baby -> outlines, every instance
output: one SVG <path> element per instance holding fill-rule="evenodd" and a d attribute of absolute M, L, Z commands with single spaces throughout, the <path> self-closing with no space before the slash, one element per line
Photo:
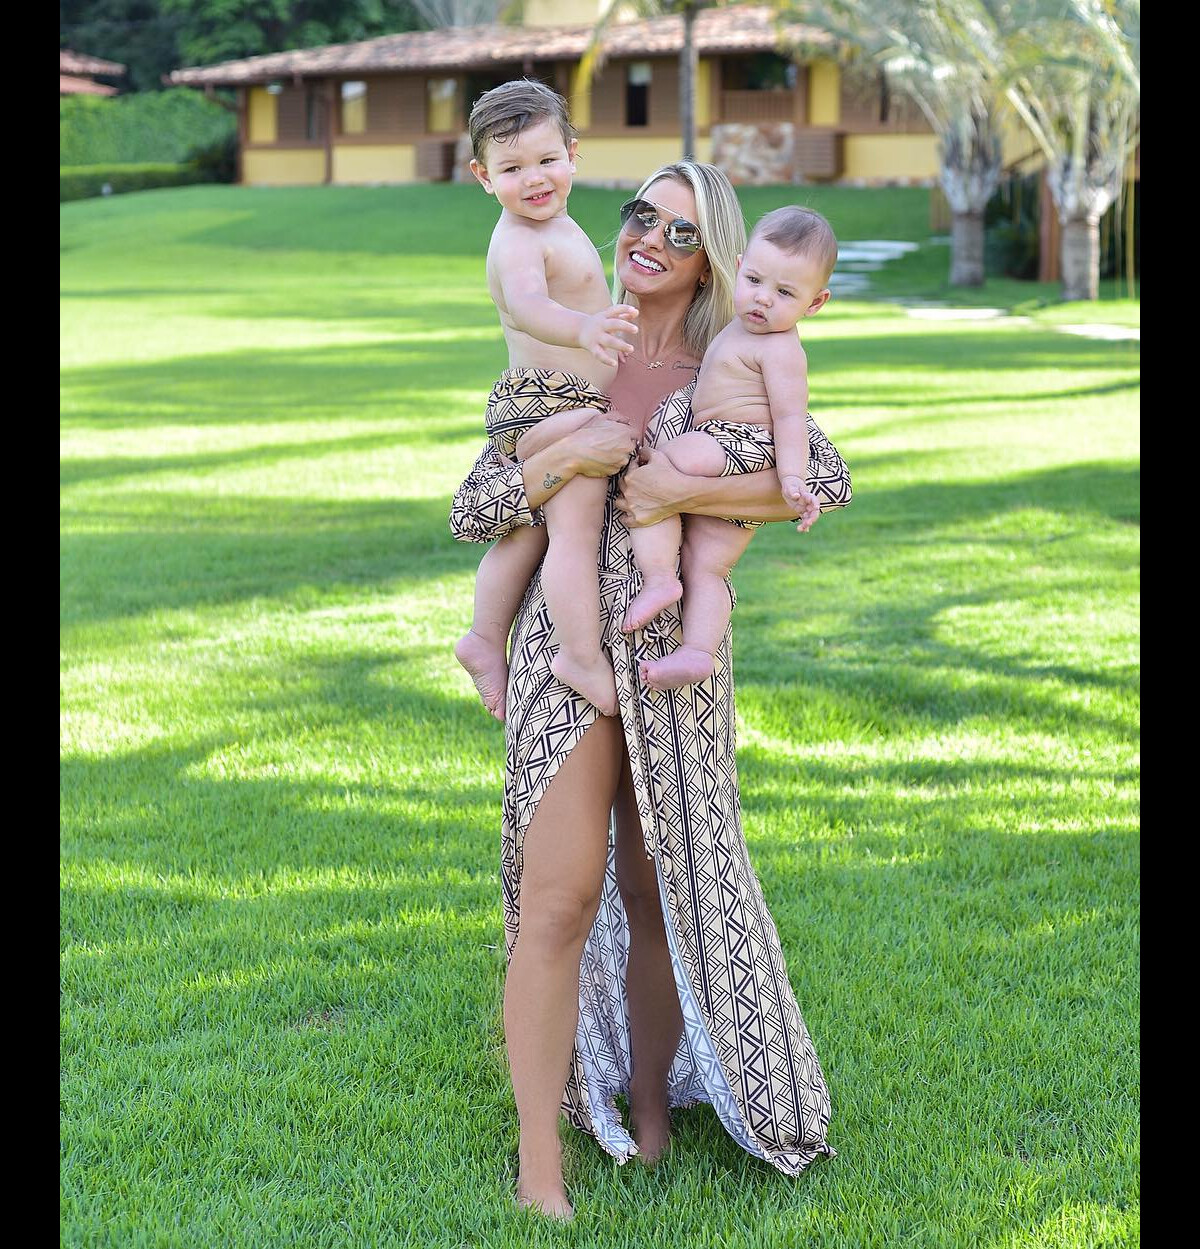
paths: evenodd
<path fill-rule="evenodd" d="M 831 297 L 827 284 L 836 262 L 838 243 L 822 215 L 800 207 L 783 207 L 759 220 L 739 261 L 734 296 L 735 319 L 719 333 L 705 352 L 692 401 L 693 431 L 670 441 L 663 449 L 669 461 L 682 472 L 697 476 L 723 476 L 776 467 L 783 499 L 802 511 L 808 460 L 807 361 L 796 331 L 797 322 L 818 312 Z M 714 517 L 687 514 L 629 531 L 643 586 L 629 607 L 622 627 L 627 633 L 640 628 L 682 597 L 682 643 L 672 654 L 638 665 L 642 683 L 656 690 L 677 688 L 706 679 L 714 671 L 714 656 L 729 623 L 731 604 L 725 581 L 760 522 L 732 522 Z M 682 583 L 676 573 L 677 556 L 682 565 Z"/>
<path fill-rule="evenodd" d="M 543 443 L 522 437 L 547 416 L 577 411 L 577 419 L 553 422 L 554 438 L 562 437 L 610 406 L 604 391 L 614 378 L 620 355 L 632 350 L 636 308 L 611 303 L 599 254 L 581 228 L 566 214 L 577 148 L 563 98 L 539 81 L 512 80 L 478 97 L 468 121 L 474 154 L 470 169 L 487 193 L 496 195 L 502 209 L 487 254 L 488 285 L 508 344 L 510 365 L 490 393 L 485 416 L 488 435 L 501 453 L 525 459 Z M 497 541 L 484 556 L 478 569 L 472 627 L 455 648 L 455 656 L 471 675 L 489 711 L 503 721 L 507 680 L 507 638 L 525 589 L 544 555 L 541 583 L 560 646 L 551 666 L 555 676 L 609 716 L 617 713 L 615 674 L 601 647 L 596 557 L 609 479 L 576 476 L 542 505 L 546 528 L 523 526 Z"/>

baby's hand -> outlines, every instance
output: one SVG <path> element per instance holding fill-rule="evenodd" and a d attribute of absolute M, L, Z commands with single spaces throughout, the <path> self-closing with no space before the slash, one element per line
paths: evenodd
<path fill-rule="evenodd" d="M 781 481 L 782 494 L 785 501 L 798 512 L 797 531 L 803 533 L 808 531 L 818 518 L 820 514 L 819 504 L 815 496 L 808 491 L 802 479 L 795 476 L 786 476 Z"/>
<path fill-rule="evenodd" d="M 637 334 L 637 328 L 632 324 L 638 315 L 638 309 L 628 305 L 615 305 L 587 318 L 580 331 L 579 345 L 590 352 L 602 363 L 614 366 L 619 363 L 620 356 L 632 352 L 632 343 L 626 340 Z"/>

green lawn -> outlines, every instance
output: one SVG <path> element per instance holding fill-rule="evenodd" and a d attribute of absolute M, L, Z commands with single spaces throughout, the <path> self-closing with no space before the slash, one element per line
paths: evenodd
<path fill-rule="evenodd" d="M 813 410 L 852 466 L 856 500 L 802 538 L 787 525 L 764 528 L 739 567 L 734 641 L 745 830 L 832 1093 L 834 1159 L 791 1181 L 743 1153 L 705 1106 L 677 1114 L 677 1147 L 658 1171 L 616 1166 L 590 1141 L 565 1132 L 576 1224 L 564 1230 L 516 1213 L 509 1202 L 517 1134 L 498 1015 L 504 974 L 497 858 L 503 743 L 449 652 L 467 622 L 478 549 L 453 543 L 445 523 L 449 497 L 480 443 L 483 399 L 505 359 L 482 274 L 493 203 L 467 187 L 280 190 L 198 187 L 66 204 L 62 220 L 62 1233 L 66 1246 L 562 1246 L 1070 1249 L 1138 1244 L 1138 345 L 1057 334 L 1045 323 L 921 322 L 890 302 L 837 300 L 805 326 Z M 806 190 L 842 238 L 928 238 L 926 191 Z M 602 246 L 623 193 L 579 188 L 572 211 Z M 777 188 L 745 193 L 750 218 L 789 195 Z M 975 302 L 1020 303 L 989 283 Z"/>

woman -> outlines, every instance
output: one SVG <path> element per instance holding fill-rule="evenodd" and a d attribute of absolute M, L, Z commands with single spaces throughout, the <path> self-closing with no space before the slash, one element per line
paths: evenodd
<path fill-rule="evenodd" d="M 669 1141 L 668 1106 L 708 1100 L 740 1145 L 792 1176 L 831 1150 L 824 1140 L 830 1109 L 825 1081 L 787 979 L 778 937 L 745 851 L 734 759 L 734 706 L 728 633 L 710 680 L 678 690 L 654 694 L 638 686 L 638 661 L 677 646 L 681 629 L 675 609 L 631 636 L 619 629 L 637 580 L 626 525 L 648 523 L 678 511 L 757 521 L 797 519 L 782 501 L 774 470 L 710 480 L 676 473 L 652 448 L 689 428 L 689 397 L 705 347 L 731 317 L 736 257 L 745 246 L 745 227 L 733 188 L 716 167 L 684 161 L 654 173 L 636 197 L 652 207 L 625 215 L 615 254 L 615 299 L 639 305 L 639 334 L 609 393 L 622 420 L 600 419 L 517 465 L 486 448 L 455 496 L 450 526 L 460 540 L 491 541 L 517 525 L 535 523 L 534 511 L 573 475 L 608 476 L 625 467 L 640 443 L 644 462 L 613 478 L 599 550 L 602 632 L 620 693 L 619 718 L 609 718 L 552 678 L 552 630 L 538 576 L 530 584 L 513 630 L 506 718 L 507 765 L 503 804 L 502 870 L 508 968 L 504 1005 L 505 1032 L 520 1127 L 518 1202 L 564 1219 L 573 1214 L 563 1183 L 557 1125 L 559 1109 L 621 1162 L 636 1154 L 653 1163 Z M 849 480 L 839 456 L 818 433 L 812 447 L 809 485 L 823 508 L 849 502 Z M 629 1096 L 632 1139 L 614 1105 L 618 1092 Z"/>

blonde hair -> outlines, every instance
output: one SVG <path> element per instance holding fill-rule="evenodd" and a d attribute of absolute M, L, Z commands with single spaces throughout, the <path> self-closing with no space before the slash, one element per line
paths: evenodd
<path fill-rule="evenodd" d="M 734 317 L 733 293 L 737 269 L 737 256 L 746 249 L 746 228 L 739 201 L 726 175 L 714 165 L 687 160 L 663 166 L 644 181 L 636 194 L 641 198 L 656 181 L 667 178 L 689 187 L 695 196 L 697 221 L 710 271 L 708 283 L 698 286 L 683 321 L 684 344 L 696 358 L 701 358 L 711 341 Z M 636 303 L 636 297 L 631 297 L 614 268 L 612 294 L 615 303 Z"/>

